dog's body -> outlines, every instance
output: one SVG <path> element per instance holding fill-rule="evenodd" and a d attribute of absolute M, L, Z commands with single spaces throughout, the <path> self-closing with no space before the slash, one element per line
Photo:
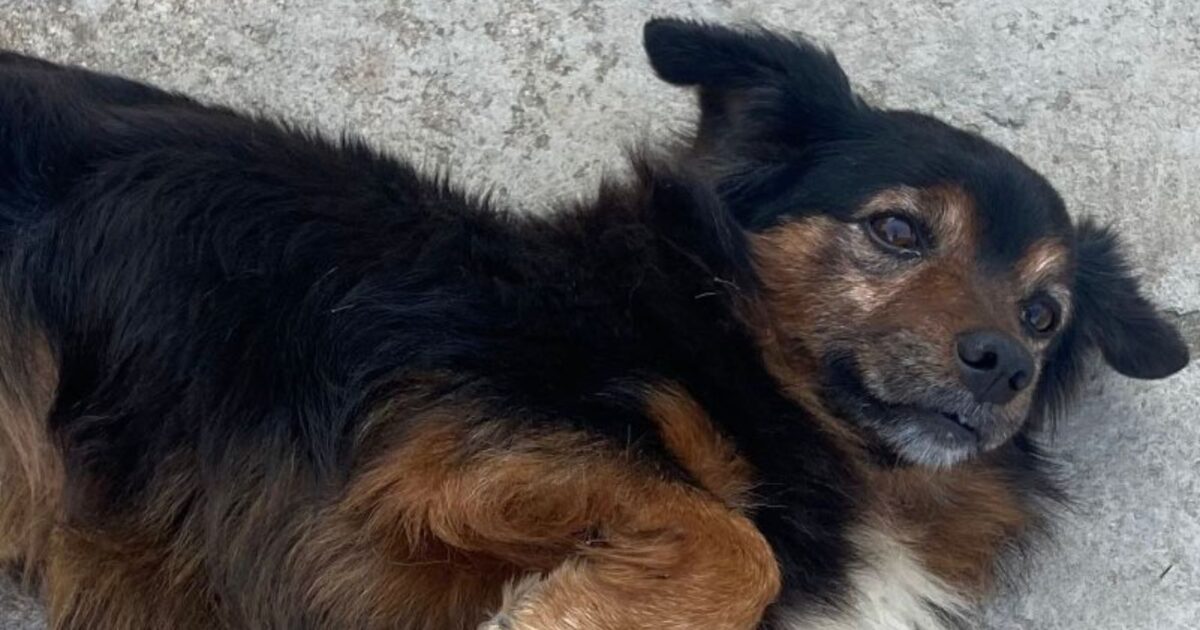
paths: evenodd
<path fill-rule="evenodd" d="M 461 628 L 483 623 L 506 628 L 949 628 L 989 589 L 1000 561 L 1042 525 L 1042 505 L 1057 494 L 1028 430 L 1070 387 L 1080 356 L 1092 344 L 1126 374 L 1161 377 L 1187 362 L 1180 341 L 1139 296 L 1103 232 L 1071 227 L 1050 187 L 1006 152 L 927 120 L 897 114 L 895 128 L 940 139 L 938 158 L 981 167 L 929 181 L 890 167 L 884 146 L 834 139 L 835 126 L 865 134 L 876 111 L 852 99 L 833 61 L 800 41 L 661 21 L 647 30 L 648 51 L 664 79 L 701 86 L 704 115 L 695 144 L 670 169 L 638 162 L 631 182 L 604 186 L 594 202 L 541 218 L 503 213 L 354 142 L 338 144 L 126 81 L 11 55 L 0 57 L 0 514 L 0 550 L 39 584 L 56 628 L 218 627 Z M 1001 298 L 1030 286 L 1055 299 L 1056 330 L 1011 355 L 988 345 L 999 365 L 962 373 L 966 395 L 945 384 L 934 358 L 896 362 L 889 348 L 941 347 L 942 340 L 888 337 L 880 322 L 935 331 L 989 323 L 959 286 L 983 260 Z M 821 133 L 770 133 L 769 97 L 790 93 L 764 67 L 825 93 L 792 122 L 821 121 Z M 895 209 L 925 218 L 961 266 L 954 271 L 897 269 L 917 241 Z M 1002 253 L 980 237 L 992 197 L 1015 200 L 1023 215 Z M 941 290 L 940 303 L 915 306 L 894 296 L 905 281 Z M 1021 319 L 1050 322 L 1024 295 L 1002 342 L 1013 347 Z M 1115 299 L 1147 333 L 1085 311 Z M 932 425 L 923 408 L 936 398 L 948 425 Z M 980 370 L 1006 370 L 1000 391 Z M 905 399 L 905 383 L 930 398 Z"/>

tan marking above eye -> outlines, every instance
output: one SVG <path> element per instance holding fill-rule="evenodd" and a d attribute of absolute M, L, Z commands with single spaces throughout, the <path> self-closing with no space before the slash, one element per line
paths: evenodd
<path fill-rule="evenodd" d="M 978 228 L 975 213 L 975 205 L 970 194 L 957 185 L 948 184 L 929 189 L 929 193 L 936 199 L 937 213 L 937 229 L 947 246 L 953 248 L 965 257 L 971 257 L 975 255 Z"/>
<path fill-rule="evenodd" d="M 1070 261 L 1070 249 L 1059 238 L 1049 237 L 1039 240 L 1030 246 L 1016 265 L 1017 276 L 1023 286 L 1032 287 L 1058 279 L 1067 271 Z"/>
<path fill-rule="evenodd" d="M 899 186 L 880 191 L 870 198 L 856 215 L 859 219 L 864 219 L 872 215 L 885 213 L 898 209 L 915 213 L 921 210 L 921 189 L 905 186 Z"/>

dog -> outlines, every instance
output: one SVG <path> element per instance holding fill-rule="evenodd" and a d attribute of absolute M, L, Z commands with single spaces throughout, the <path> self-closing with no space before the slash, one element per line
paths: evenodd
<path fill-rule="evenodd" d="M 1142 295 L 1111 230 L 1070 219 L 1053 187 L 1009 152 L 927 116 L 872 107 L 855 96 L 834 57 L 797 36 L 656 18 L 643 34 L 651 65 L 666 82 L 698 89 L 701 114 L 696 133 L 682 146 L 632 157 L 629 176 L 602 184 L 593 198 L 542 217 L 501 208 L 353 139 L 334 142 L 305 129 L 208 105 L 128 80 L 8 53 L 0 61 L 0 553 L 43 596 L 54 628 L 490 628 L 941 629 L 966 622 L 1015 550 L 1041 530 L 1060 493 L 1035 431 L 1066 403 L 1094 348 L 1121 374 L 1165 378 L 1189 362 L 1181 337 Z"/>

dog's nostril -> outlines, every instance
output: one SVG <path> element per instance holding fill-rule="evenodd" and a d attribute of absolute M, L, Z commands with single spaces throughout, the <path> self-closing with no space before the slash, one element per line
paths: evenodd
<path fill-rule="evenodd" d="M 1030 377 L 1028 373 L 1024 371 L 1017 371 L 1009 380 L 1010 387 L 1015 391 L 1021 391 L 1029 385 L 1030 381 Z"/>
<path fill-rule="evenodd" d="M 995 352 L 987 351 L 983 353 L 982 358 L 974 363 L 974 367 L 984 370 L 992 370 L 998 365 L 998 356 Z"/>
<path fill-rule="evenodd" d="M 967 347 L 965 348 L 960 346 L 959 353 L 960 359 L 965 363 L 971 367 L 981 370 L 989 371 L 994 369 L 998 363 L 998 356 L 993 350 L 975 347 Z"/>

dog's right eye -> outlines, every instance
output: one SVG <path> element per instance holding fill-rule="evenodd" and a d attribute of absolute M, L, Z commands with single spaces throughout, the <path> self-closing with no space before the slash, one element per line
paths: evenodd
<path fill-rule="evenodd" d="M 1022 320 L 1031 330 L 1040 335 L 1048 335 L 1057 327 L 1059 318 L 1058 311 L 1059 307 L 1052 299 L 1042 296 L 1022 306 L 1021 316 Z"/>
<path fill-rule="evenodd" d="M 922 241 L 920 233 L 916 225 L 908 218 L 895 214 L 886 214 L 871 217 L 867 222 L 868 231 L 874 240 L 886 250 L 907 255 L 918 255 L 922 248 Z"/>

